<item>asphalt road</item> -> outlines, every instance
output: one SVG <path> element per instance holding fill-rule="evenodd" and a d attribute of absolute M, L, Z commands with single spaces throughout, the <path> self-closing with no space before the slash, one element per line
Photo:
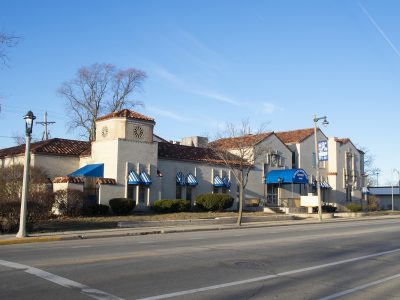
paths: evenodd
<path fill-rule="evenodd" d="M 140 236 L 128 237 L 0 246 L 0 299 L 167 299 L 388 299 L 400 299 L 400 219 L 329 223 L 247 229 Z"/>

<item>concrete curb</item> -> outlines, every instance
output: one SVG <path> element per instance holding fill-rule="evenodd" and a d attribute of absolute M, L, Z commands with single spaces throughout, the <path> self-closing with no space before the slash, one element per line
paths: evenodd
<path fill-rule="evenodd" d="M 45 242 L 59 241 L 63 239 L 59 236 L 54 236 L 50 237 L 35 237 L 17 238 L 2 240 L 0 240 L 0 245 L 22 244 L 28 243 Z"/>

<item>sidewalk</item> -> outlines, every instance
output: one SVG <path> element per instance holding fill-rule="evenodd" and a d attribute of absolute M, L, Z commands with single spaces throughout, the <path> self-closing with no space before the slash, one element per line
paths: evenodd
<path fill-rule="evenodd" d="M 165 224 L 161 226 L 105 229 L 93 230 L 83 230 L 41 233 L 32 233 L 26 238 L 16 238 L 14 234 L 10 234 L 0 235 L 0 245 L 6 245 L 26 243 L 44 242 L 68 240 L 72 240 L 115 237 L 134 236 L 139 235 L 160 234 L 203 231 L 241 229 L 280 226 L 291 226 L 309 224 L 320 224 L 319 220 L 311 218 L 312 219 L 292 220 L 257 222 L 249 222 L 243 223 L 240 227 L 235 224 L 201 224 L 191 225 L 187 224 L 173 225 Z M 384 216 L 367 216 L 356 218 L 340 218 L 326 219 L 321 222 L 325 223 L 359 221 L 387 219 L 399 219 L 400 215 L 386 215 Z"/>

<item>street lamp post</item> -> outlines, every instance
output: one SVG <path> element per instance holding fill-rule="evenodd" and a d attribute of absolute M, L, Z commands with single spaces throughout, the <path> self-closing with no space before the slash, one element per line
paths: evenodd
<path fill-rule="evenodd" d="M 317 191 L 318 201 L 318 215 L 319 221 L 322 221 L 322 210 L 321 195 L 320 178 L 319 163 L 318 150 L 317 129 L 317 123 L 318 121 L 323 120 L 322 124 L 326 127 L 329 123 L 326 116 L 316 118 L 318 117 L 315 114 L 313 119 L 314 123 L 314 134 L 315 152 L 315 156 L 316 176 Z"/>
<path fill-rule="evenodd" d="M 15 237 L 22 238 L 27 236 L 26 231 L 27 206 L 28 186 L 29 177 L 30 159 L 30 144 L 33 122 L 36 118 L 32 112 L 33 111 L 28 111 L 28 113 L 24 116 L 26 129 L 25 134 L 26 141 L 25 154 L 25 160 L 23 178 L 22 188 L 21 203 L 20 217 L 19 230 Z"/>
<path fill-rule="evenodd" d="M 398 184 L 399 186 L 398 185 L 399 191 L 399 199 L 400 197 L 400 171 L 397 169 L 392 169 L 392 174 L 396 172 L 398 176 Z M 392 211 L 394 211 L 394 184 L 392 180 Z"/>

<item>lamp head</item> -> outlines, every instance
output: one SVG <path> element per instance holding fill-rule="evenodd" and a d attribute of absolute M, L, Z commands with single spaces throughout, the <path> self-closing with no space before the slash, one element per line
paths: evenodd
<path fill-rule="evenodd" d="M 26 134 L 29 135 L 32 133 L 33 123 L 33 122 L 36 118 L 33 113 L 32 111 L 28 111 L 28 112 L 24 117 L 26 128 Z"/>
<path fill-rule="evenodd" d="M 328 122 L 326 117 L 324 117 L 324 121 L 322 123 L 324 127 L 328 127 L 326 126 L 330 123 Z"/>

